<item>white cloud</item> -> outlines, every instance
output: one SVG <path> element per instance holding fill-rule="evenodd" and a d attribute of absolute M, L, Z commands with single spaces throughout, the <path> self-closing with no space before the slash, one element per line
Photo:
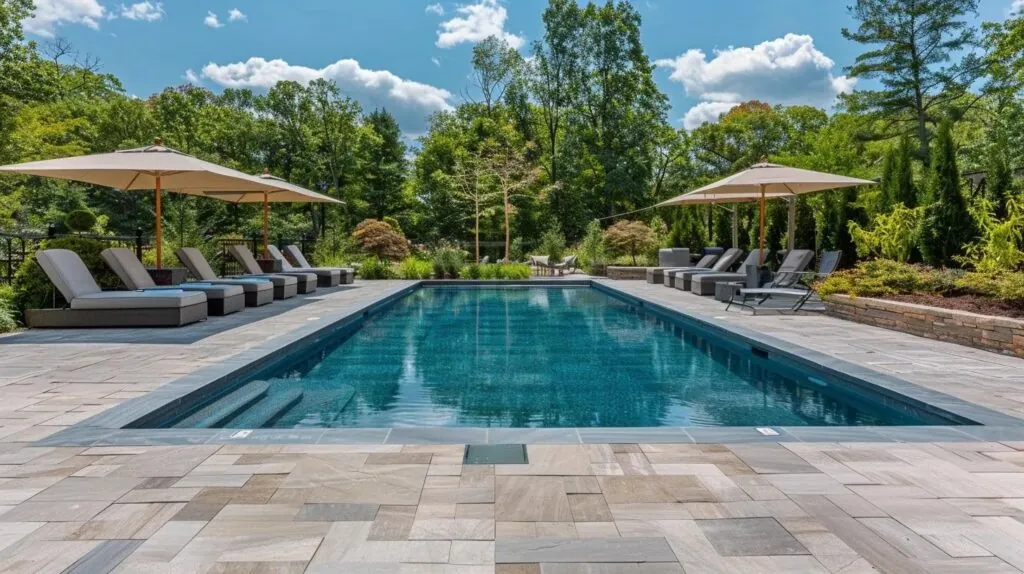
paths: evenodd
<path fill-rule="evenodd" d="M 25 31 L 40 36 L 50 38 L 55 36 L 56 29 L 60 26 L 70 24 L 81 24 L 93 29 L 99 29 L 99 21 L 107 16 L 106 9 L 96 0 L 35 0 L 35 9 L 32 15 L 22 21 Z"/>
<path fill-rule="evenodd" d="M 524 38 L 508 32 L 503 29 L 508 16 L 506 8 L 498 4 L 497 0 L 481 0 L 477 3 L 458 7 L 455 12 L 460 15 L 441 23 L 436 45 L 441 48 L 450 48 L 464 42 L 474 43 L 485 39 L 490 36 L 496 36 L 503 39 L 513 48 L 518 49 L 525 43 Z"/>
<path fill-rule="evenodd" d="M 737 102 L 701 102 L 688 110 L 685 115 L 682 121 L 683 125 L 686 130 L 692 130 L 705 123 L 713 123 L 717 122 L 720 116 L 740 104 Z"/>
<path fill-rule="evenodd" d="M 1024 10 L 1024 0 L 1013 0 L 1013 1 L 1008 9 L 1008 15 L 1012 16 L 1016 16 L 1021 14 Z"/>
<path fill-rule="evenodd" d="M 246 22 L 248 21 L 248 16 L 238 9 L 234 8 L 229 11 L 229 22 L 241 21 Z"/>
<path fill-rule="evenodd" d="M 197 74 L 191 69 L 187 69 L 182 78 L 191 84 L 198 85 L 202 82 L 201 81 Z"/>
<path fill-rule="evenodd" d="M 217 28 L 221 28 L 225 25 L 220 22 L 217 15 L 213 11 L 208 11 L 207 15 L 204 19 L 204 24 L 209 27 L 217 29 Z"/>
<path fill-rule="evenodd" d="M 439 2 L 434 4 L 426 5 L 425 12 L 429 13 L 433 13 L 439 16 L 442 16 L 446 13 L 443 7 Z"/>
<path fill-rule="evenodd" d="M 833 105 L 838 95 L 852 90 L 856 79 L 832 75 L 836 63 L 815 48 L 812 36 L 788 34 L 781 38 L 764 42 L 752 47 L 733 47 L 715 52 L 711 61 L 702 50 L 692 49 L 674 59 L 656 60 L 656 66 L 671 69 L 670 79 L 683 85 L 687 95 L 701 99 L 700 108 L 687 113 L 684 124 L 690 124 L 708 116 L 717 110 L 724 110 L 726 104 L 735 104 L 754 99 L 774 104 L 804 104 L 827 108 Z"/>
<path fill-rule="evenodd" d="M 268 89 L 279 81 L 290 80 L 305 84 L 317 78 L 334 80 L 344 94 L 352 97 L 368 108 L 385 107 L 394 114 L 404 129 L 409 131 L 424 130 L 426 117 L 435 112 L 454 109 L 449 101 L 453 94 L 441 88 L 401 78 L 389 71 L 364 69 L 355 59 L 343 59 L 320 69 L 294 65 L 280 59 L 268 60 L 254 57 L 242 62 L 220 65 L 212 62 L 203 67 L 202 76 L 224 87 Z"/>
<path fill-rule="evenodd" d="M 147 0 L 142 2 L 133 4 L 128 6 L 121 4 L 120 9 L 120 16 L 130 20 L 137 20 L 151 22 L 162 19 L 165 14 L 162 1 L 154 3 Z"/>
<path fill-rule="evenodd" d="M 440 67 L 441 67 L 441 61 L 437 58 L 432 56 L 431 61 L 435 66 Z"/>

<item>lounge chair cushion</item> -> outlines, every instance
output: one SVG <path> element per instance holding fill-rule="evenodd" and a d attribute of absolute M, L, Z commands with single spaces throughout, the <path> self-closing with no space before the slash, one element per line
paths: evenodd
<path fill-rule="evenodd" d="M 241 285 L 218 284 L 199 282 L 190 282 L 175 286 L 146 288 L 146 291 L 174 290 L 176 289 L 188 292 L 204 292 L 209 300 L 219 300 L 236 296 L 244 295 L 245 291 Z M 268 285 L 268 289 L 273 287 Z"/>
<path fill-rule="evenodd" d="M 177 254 L 180 260 L 197 279 L 208 281 L 216 279 L 217 275 L 209 265 L 205 258 L 197 248 L 184 247 L 177 250 Z"/>
<path fill-rule="evenodd" d="M 689 248 L 670 248 L 668 249 L 660 249 L 658 253 L 658 267 L 665 268 L 684 267 L 692 264 Z"/>
<path fill-rule="evenodd" d="M 265 273 L 250 251 L 243 245 L 232 245 L 227 249 L 232 255 L 242 266 L 244 271 L 249 274 L 259 275 Z"/>
<path fill-rule="evenodd" d="M 306 268 L 313 268 L 313 266 L 309 263 L 296 245 L 288 245 L 284 249 L 290 257 L 297 263 L 299 267 Z"/>
<path fill-rule="evenodd" d="M 100 254 L 103 259 L 129 289 L 144 289 L 157 286 L 152 278 L 132 250 L 125 248 L 107 248 Z"/>
<path fill-rule="evenodd" d="M 205 294 L 201 292 L 189 292 L 170 290 L 135 291 L 112 291 L 93 293 L 74 298 L 71 302 L 71 308 L 81 310 L 162 309 L 177 309 L 206 303 L 207 299 Z"/>
<path fill-rule="evenodd" d="M 789 296 L 802 297 L 808 295 L 809 291 L 804 289 L 782 288 L 756 288 L 747 289 L 745 288 L 740 290 L 740 295 L 766 295 Z"/>
<path fill-rule="evenodd" d="M 54 285 L 61 293 L 67 301 L 72 301 L 76 298 L 95 293 L 102 293 L 101 289 L 79 256 L 72 251 L 61 249 L 40 250 L 36 254 L 38 263 Z"/>

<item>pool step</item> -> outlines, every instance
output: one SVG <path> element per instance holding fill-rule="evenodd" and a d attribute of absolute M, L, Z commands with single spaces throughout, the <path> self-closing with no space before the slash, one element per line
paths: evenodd
<path fill-rule="evenodd" d="M 281 393 L 270 396 L 256 405 L 244 415 L 244 420 L 238 421 L 248 428 L 264 428 L 284 414 L 303 398 L 304 392 L 299 389 L 290 389 Z"/>
<path fill-rule="evenodd" d="M 225 395 L 212 403 L 200 409 L 180 422 L 176 426 L 188 428 L 214 428 L 232 418 L 245 409 L 265 396 L 269 388 L 269 384 L 265 381 L 254 381 Z"/>

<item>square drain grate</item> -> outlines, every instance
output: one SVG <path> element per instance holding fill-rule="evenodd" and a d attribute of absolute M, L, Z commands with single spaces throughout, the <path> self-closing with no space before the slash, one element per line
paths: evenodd
<path fill-rule="evenodd" d="M 528 464 L 528 458 L 525 444 L 497 444 L 495 445 L 467 445 L 465 449 L 463 464 L 474 465 L 509 464 Z"/>

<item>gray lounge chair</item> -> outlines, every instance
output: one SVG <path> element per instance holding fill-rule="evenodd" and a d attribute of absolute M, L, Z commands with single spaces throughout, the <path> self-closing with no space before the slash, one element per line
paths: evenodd
<path fill-rule="evenodd" d="M 311 265 L 300 250 L 297 245 L 289 245 L 284 248 L 285 253 L 295 262 L 298 268 L 307 269 L 325 269 Z M 355 269 L 343 267 L 341 268 L 329 268 L 336 269 L 341 272 L 341 279 L 340 284 L 352 284 L 355 277 Z"/>
<path fill-rule="evenodd" d="M 737 272 L 729 273 L 702 273 L 692 276 L 690 282 L 690 291 L 695 294 L 700 295 L 714 295 L 716 284 L 722 282 L 742 281 L 746 279 L 746 271 L 748 266 L 758 266 L 761 260 L 761 249 L 756 249 L 751 251 L 743 262 L 739 267 Z M 680 284 L 677 279 L 677 288 L 681 289 Z M 767 260 L 767 251 L 764 259 Z"/>
<path fill-rule="evenodd" d="M 275 277 L 279 276 L 292 277 L 297 280 L 297 294 L 305 294 L 315 292 L 317 288 L 317 277 L 315 273 L 297 272 L 285 272 L 268 274 L 264 272 L 255 258 L 246 246 L 237 244 L 228 247 L 228 251 L 237 262 L 241 265 L 247 276 L 268 277 Z"/>
<path fill-rule="evenodd" d="M 137 291 L 102 291 L 79 256 L 72 251 L 59 249 L 37 251 L 36 256 L 40 266 L 68 303 L 64 309 L 30 309 L 26 311 L 26 324 L 30 327 L 57 328 L 106 327 L 134 327 L 181 326 L 207 319 L 207 298 L 204 293 L 179 290 Z"/>
<path fill-rule="evenodd" d="M 567 256 L 559 263 L 547 266 L 554 271 L 558 271 L 559 275 L 562 275 L 564 271 L 575 271 L 578 259 L 576 255 Z"/>
<path fill-rule="evenodd" d="M 242 310 L 245 305 L 245 297 L 243 287 L 234 285 L 216 285 L 204 282 L 188 282 L 174 286 L 158 286 L 132 251 L 126 248 L 107 248 L 100 255 L 128 289 L 142 291 L 169 290 L 197 291 L 206 294 L 208 305 L 208 316 L 222 316 Z"/>
<path fill-rule="evenodd" d="M 334 287 L 340 284 L 342 276 L 342 269 L 296 268 L 287 260 L 277 247 L 273 245 L 268 245 L 268 252 L 272 258 L 280 262 L 284 272 L 291 273 L 301 272 L 304 273 L 313 273 L 317 278 L 317 287 Z"/>
<path fill-rule="evenodd" d="M 692 271 L 699 272 L 712 269 L 719 259 L 721 254 L 705 254 L 696 264 L 692 266 L 674 269 L 665 269 L 663 283 L 667 287 L 672 288 L 676 286 L 676 282 L 679 272 L 684 271 Z"/>
<path fill-rule="evenodd" d="M 710 268 L 704 268 L 690 267 L 666 271 L 666 285 L 684 291 L 689 291 L 691 287 L 691 282 L 693 277 L 699 274 L 712 273 L 726 273 L 731 271 L 743 255 L 743 250 L 736 248 L 731 248 L 721 255 Z"/>
<path fill-rule="evenodd" d="M 177 257 L 193 276 L 201 281 L 216 284 L 240 285 L 245 289 L 246 301 L 247 306 L 256 306 L 269 303 L 276 299 L 285 299 L 293 297 L 297 294 L 297 288 L 298 280 L 293 277 L 277 276 L 253 277 L 231 277 L 219 278 L 200 251 L 195 248 L 181 248 L 176 251 Z"/>
<path fill-rule="evenodd" d="M 672 248 L 670 249 L 662 249 L 658 251 L 659 267 L 648 268 L 646 271 L 646 279 L 648 283 L 657 284 L 663 283 L 664 279 L 664 274 L 667 269 L 675 269 L 692 266 L 692 260 L 689 248 Z"/>
<path fill-rule="evenodd" d="M 730 310 L 732 305 L 741 305 L 755 310 L 767 300 L 774 297 L 795 298 L 794 304 L 790 307 L 790 311 L 797 311 L 816 293 L 812 287 L 801 282 L 805 278 L 814 278 L 821 279 L 826 278 L 838 269 L 842 253 L 841 251 L 829 251 L 822 254 L 817 271 L 784 271 L 781 267 L 774 280 L 762 287 L 756 288 L 740 289 L 730 300 L 725 310 Z M 755 299 L 755 305 L 747 303 L 751 299 Z"/>

